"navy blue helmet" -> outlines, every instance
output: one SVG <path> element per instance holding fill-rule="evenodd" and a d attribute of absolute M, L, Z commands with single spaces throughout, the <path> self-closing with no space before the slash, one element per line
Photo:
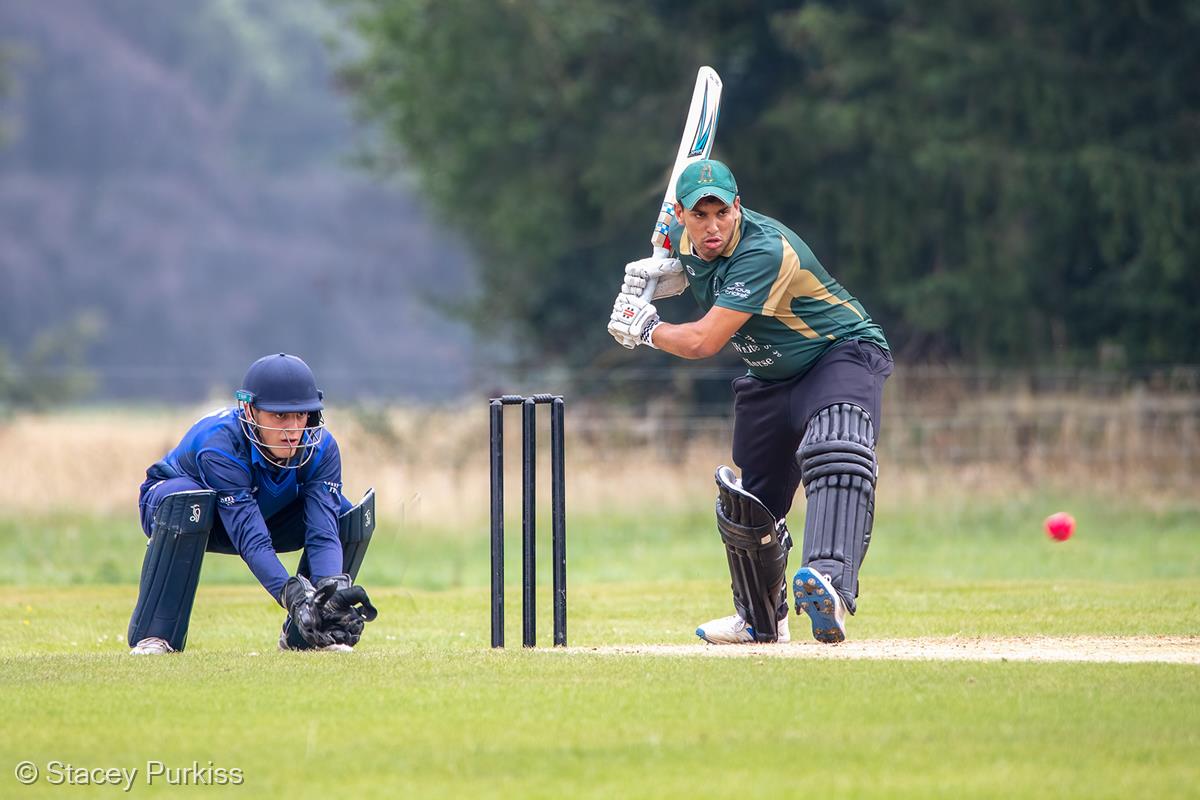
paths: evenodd
<path fill-rule="evenodd" d="M 297 356 L 282 353 L 263 357 L 254 362 L 246 372 L 241 387 L 235 394 L 241 416 L 242 428 L 262 457 L 277 467 L 297 468 L 308 462 L 314 454 L 323 434 L 323 393 L 317 388 L 314 375 L 306 363 Z M 262 417 L 251 413 L 251 409 L 271 413 L 307 412 L 307 421 L 302 429 L 278 428 L 265 425 Z M 263 430 L 280 431 L 302 431 L 298 444 L 293 448 L 278 445 L 270 446 L 261 439 Z M 277 455 L 278 451 L 294 450 L 288 457 Z"/>
<path fill-rule="evenodd" d="M 323 392 L 317 389 L 315 378 L 311 370 L 303 360 L 296 356 L 281 353 L 261 358 L 254 362 L 247 371 L 236 396 L 239 401 L 245 400 L 261 410 L 276 412 L 307 411 L 311 412 L 323 410 Z"/>

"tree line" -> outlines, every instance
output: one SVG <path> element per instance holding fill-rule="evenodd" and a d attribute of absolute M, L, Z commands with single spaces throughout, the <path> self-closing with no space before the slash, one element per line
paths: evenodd
<path fill-rule="evenodd" d="M 512 339 L 525 361 L 600 366 L 629 358 L 606 339 L 605 320 L 624 262 L 648 254 L 648 231 L 672 161 L 696 67 L 710 63 L 725 80 L 724 101 L 714 155 L 732 165 L 747 205 L 789 223 L 884 326 L 898 355 L 907 360 L 1010 364 L 1098 364 L 1115 368 L 1200 360 L 1200 35 L 1200 8 L 1189 2 L 987 0 L 966 4 L 942 0 L 733 4 L 702 1 L 688 5 L 633 1 L 472 3 L 467 0 L 337 0 L 362 48 L 343 58 L 342 80 L 373 130 L 370 164 L 384 172 L 400 161 L 441 217 L 457 226 L 478 255 L 478 294 L 462 311 L 482 336 Z M 667 312 L 677 320 L 691 314 L 686 303 Z"/>

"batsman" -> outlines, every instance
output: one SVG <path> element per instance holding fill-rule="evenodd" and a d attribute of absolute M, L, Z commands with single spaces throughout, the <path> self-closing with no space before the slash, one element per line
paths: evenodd
<path fill-rule="evenodd" d="M 785 520 L 801 483 L 807 499 L 800 568 L 792 580 L 796 612 L 809 615 L 815 640 L 831 644 L 844 641 L 846 613 L 855 614 L 859 571 L 870 542 L 877 474 L 876 448 L 883 385 L 894 366 L 884 334 L 859 302 L 826 271 L 803 240 L 778 221 L 742 206 L 735 177 L 724 163 L 708 159 L 693 162 L 682 171 L 675 186 L 675 220 L 668 233 L 669 256 L 630 262 L 607 329 L 626 348 L 646 345 L 688 359 L 710 358 L 731 342 L 749 370 L 734 381 L 733 460 L 741 472 L 740 480 L 727 465 L 716 468 L 716 521 L 731 573 L 734 614 L 700 624 L 696 635 L 713 645 L 789 641 L 787 562 L 792 543 Z M 688 287 L 705 313 L 698 321 L 672 325 L 661 320 L 651 300 L 681 294 Z"/>
<path fill-rule="evenodd" d="M 235 397 L 237 406 L 220 410 L 196 421 L 172 450 L 148 468 L 139 495 L 140 518 L 147 540 L 137 601 L 128 629 L 128 642 L 134 655 L 157 655 L 184 650 L 203 557 L 207 551 L 239 555 L 267 592 L 286 612 L 279 640 L 279 649 L 350 651 L 376 613 L 365 590 L 354 583 L 375 527 L 373 489 L 355 506 L 342 495 L 341 455 L 335 438 L 325 429 L 323 396 L 307 363 L 295 356 L 281 353 L 264 357 L 251 364 Z M 277 553 L 303 550 L 295 576 L 284 567 Z"/>

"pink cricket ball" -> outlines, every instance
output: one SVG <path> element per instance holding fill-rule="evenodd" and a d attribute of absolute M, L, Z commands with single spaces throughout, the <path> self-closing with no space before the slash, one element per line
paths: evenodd
<path fill-rule="evenodd" d="M 1044 522 L 1044 527 L 1048 536 L 1057 541 L 1065 541 L 1071 537 L 1074 533 L 1076 524 L 1075 520 L 1069 513 L 1063 512 L 1058 512 L 1048 516 Z"/>

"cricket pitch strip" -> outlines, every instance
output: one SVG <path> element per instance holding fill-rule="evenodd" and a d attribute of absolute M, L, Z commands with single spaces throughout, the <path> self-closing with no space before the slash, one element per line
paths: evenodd
<path fill-rule="evenodd" d="M 706 657 L 762 657 L 837 660 L 910 660 L 989 661 L 1200 664 L 1200 637 L 1179 636 L 1109 637 L 1099 636 L 1031 637 L 963 637 L 859 640 L 830 645 L 807 641 L 778 644 L 733 645 L 685 644 L 628 645 L 567 648 L 569 652 L 586 654 Z"/>

